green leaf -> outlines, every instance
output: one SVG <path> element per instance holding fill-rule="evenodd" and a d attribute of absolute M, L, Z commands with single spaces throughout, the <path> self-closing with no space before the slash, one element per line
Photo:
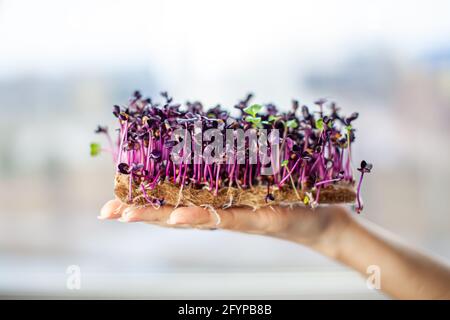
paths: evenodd
<path fill-rule="evenodd" d="M 92 156 L 96 156 L 101 153 L 101 145 L 97 143 L 91 143 L 90 146 L 90 155 Z"/>
<path fill-rule="evenodd" d="M 262 125 L 263 124 L 269 125 L 271 123 L 268 121 L 261 121 Z"/>
<path fill-rule="evenodd" d="M 278 116 L 270 115 L 268 119 L 269 122 L 274 122 L 280 119 L 282 117 Z"/>
<path fill-rule="evenodd" d="M 288 126 L 286 127 L 293 128 L 297 128 L 298 126 L 298 124 L 296 120 L 294 119 L 287 121 L 286 125 Z"/>
<path fill-rule="evenodd" d="M 252 123 L 255 125 L 260 125 L 261 121 L 261 119 L 262 118 L 258 117 L 247 116 L 245 119 L 245 121 Z"/>
<path fill-rule="evenodd" d="M 288 160 L 284 160 L 281 164 L 282 167 L 286 167 L 287 166 L 289 161 Z"/>
<path fill-rule="evenodd" d="M 307 196 L 309 195 L 305 195 L 303 201 L 305 205 L 308 205 L 310 201 L 309 197 Z"/>
<path fill-rule="evenodd" d="M 352 126 L 350 125 L 348 125 L 344 128 L 348 131 L 352 130 Z"/>
<path fill-rule="evenodd" d="M 320 130 L 323 130 L 324 126 L 324 123 L 322 118 L 320 118 L 316 120 L 316 128 Z"/>
<path fill-rule="evenodd" d="M 244 112 L 252 116 L 252 117 L 256 117 L 257 113 L 262 109 L 262 106 L 258 104 L 254 104 L 244 109 Z"/>

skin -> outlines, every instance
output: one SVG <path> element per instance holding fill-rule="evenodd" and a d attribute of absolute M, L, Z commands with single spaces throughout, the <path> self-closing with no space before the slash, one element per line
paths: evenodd
<path fill-rule="evenodd" d="M 126 206 L 118 200 L 110 200 L 102 207 L 99 219 L 116 219 L 122 222 L 143 222 L 168 227 L 208 229 L 220 229 L 269 236 L 294 242 L 306 246 L 355 270 L 367 277 L 367 268 L 372 265 L 379 266 L 382 291 L 394 298 L 401 299 L 450 299 L 450 266 L 445 262 L 425 254 L 405 244 L 394 236 L 377 226 L 358 222 L 345 208 L 337 206 L 320 207 L 313 210 L 301 207 L 290 208 L 280 207 L 267 207 L 254 211 L 244 208 L 231 208 L 224 210 L 216 210 L 200 207 L 183 207 L 175 208 L 166 206 L 156 209 L 151 207 L 139 208 Z"/>

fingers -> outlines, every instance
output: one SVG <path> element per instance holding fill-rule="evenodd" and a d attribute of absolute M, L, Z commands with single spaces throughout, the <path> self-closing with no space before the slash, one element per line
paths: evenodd
<path fill-rule="evenodd" d="M 218 228 L 243 232 L 261 234 L 275 234 L 287 229 L 291 223 L 303 213 L 299 211 L 308 210 L 299 208 L 294 211 L 287 208 L 273 207 L 269 207 L 263 208 L 253 211 L 247 208 L 232 208 L 224 210 L 217 210 L 210 206 L 196 207 L 183 207 L 175 208 L 168 206 L 162 206 L 158 209 L 151 207 L 134 207 L 123 204 L 118 200 L 111 200 L 106 203 L 101 210 L 99 219 L 116 219 L 122 222 L 143 222 L 173 227 L 192 227 L 202 229 L 214 229 Z"/>
<path fill-rule="evenodd" d="M 100 214 L 101 215 L 97 218 L 103 220 L 110 219 L 117 219 L 121 217 L 122 213 L 126 208 L 127 206 L 125 205 L 120 201 L 116 199 L 115 200 L 111 200 L 106 203 L 101 209 Z"/>
<path fill-rule="evenodd" d="M 115 199 L 107 202 L 102 208 L 98 217 L 98 219 L 105 220 L 110 219 L 115 219 L 121 222 L 136 222 L 161 223 L 165 223 L 173 209 L 173 208 L 167 206 L 163 206 L 158 209 L 151 207 L 139 207 L 129 206 L 123 203 L 119 200 Z"/>
<path fill-rule="evenodd" d="M 170 214 L 173 210 L 173 208 L 168 206 L 161 206 L 160 208 L 146 207 L 129 207 L 123 211 L 122 216 L 118 221 L 125 222 L 137 222 L 158 223 L 166 223 L 167 219 L 168 219 Z"/>
<path fill-rule="evenodd" d="M 174 210 L 171 214 L 167 223 L 170 225 L 184 225 L 192 226 L 196 228 L 218 228 L 244 232 L 262 234 L 270 234 L 279 232 L 287 228 L 294 216 L 284 209 L 276 207 L 273 208 L 269 207 L 253 211 L 247 208 L 236 208 L 224 210 L 216 210 L 211 207 L 181 207 Z"/>

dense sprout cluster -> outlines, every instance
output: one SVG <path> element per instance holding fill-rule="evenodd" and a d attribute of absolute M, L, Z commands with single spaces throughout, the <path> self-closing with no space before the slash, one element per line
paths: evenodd
<path fill-rule="evenodd" d="M 155 103 L 151 98 L 144 98 L 137 90 L 125 106 L 113 106 L 113 114 L 118 120 L 120 130 L 114 143 L 105 127 L 99 126 L 95 132 L 108 136 L 109 149 L 102 149 L 98 143 L 91 144 L 91 154 L 95 155 L 103 150 L 111 152 L 119 173 L 130 175 L 130 189 L 133 183 L 140 186 L 145 196 L 147 190 L 155 188 L 163 181 L 175 184 L 182 188 L 188 184 L 194 188 L 205 188 L 216 194 L 222 188 L 233 187 L 245 189 L 261 186 L 267 187 L 266 203 L 274 200 L 272 188 L 291 188 L 305 204 L 313 207 L 318 204 L 321 189 L 337 183 L 355 185 L 351 164 L 352 144 L 355 139 L 355 130 L 352 123 L 359 117 L 357 112 L 346 117 L 341 115 L 336 104 L 322 99 L 315 102 L 315 106 L 312 110 L 294 99 L 290 112 L 280 112 L 275 105 L 250 104 L 251 94 L 233 107 L 239 110 L 240 116 L 234 117 L 219 105 L 206 110 L 200 102 L 188 102 L 183 106 L 177 103 L 165 92 L 161 93 L 163 103 Z M 175 163 L 171 157 L 171 151 L 176 143 L 173 136 L 174 130 L 179 127 L 194 131 L 194 123 L 200 123 L 204 131 L 214 128 L 224 131 L 228 129 L 266 129 L 270 131 L 276 129 L 280 134 L 280 150 L 278 159 L 270 159 L 279 163 L 281 169 L 273 175 L 261 175 L 262 165 L 259 161 L 255 164 L 234 162 L 212 163 Z M 370 172 L 372 165 L 362 160 L 359 170 L 361 174 L 357 188 L 357 212 L 363 208 L 360 193 L 361 184 L 364 173 Z M 154 199 L 147 197 L 148 204 L 162 205 L 165 199 Z M 246 160 L 253 150 L 246 145 Z M 202 149 L 206 148 L 207 142 L 202 142 Z M 186 151 L 180 150 L 180 156 Z"/>

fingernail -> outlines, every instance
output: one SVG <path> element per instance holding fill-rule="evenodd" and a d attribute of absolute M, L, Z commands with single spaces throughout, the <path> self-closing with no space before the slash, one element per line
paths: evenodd
<path fill-rule="evenodd" d="M 120 222 L 130 222 L 133 215 L 133 209 L 131 208 L 126 208 L 122 213 L 121 217 L 117 220 Z"/>
<path fill-rule="evenodd" d="M 133 208 L 129 208 L 131 207 L 127 208 L 123 211 L 122 216 L 131 216 L 133 212 Z"/>
<path fill-rule="evenodd" d="M 120 204 L 117 208 L 117 202 L 114 200 L 110 200 L 101 208 L 99 217 L 97 217 L 101 220 L 112 218 L 118 209 L 120 210 L 121 205 Z"/>
<path fill-rule="evenodd" d="M 167 224 L 172 225 L 174 225 L 178 223 L 177 219 L 176 218 L 172 213 L 169 217 L 168 221 L 167 219 Z"/>
<path fill-rule="evenodd" d="M 128 208 L 123 211 L 122 215 L 118 220 L 121 222 L 139 222 L 143 221 L 139 214 L 135 209 L 136 208 Z"/>
<path fill-rule="evenodd" d="M 97 218 L 101 220 L 103 220 L 108 219 L 109 215 L 109 210 L 108 212 L 107 208 L 103 207 L 100 212 L 100 214 Z"/>
<path fill-rule="evenodd" d="M 167 221 L 167 224 L 172 225 L 180 224 L 184 224 L 187 223 L 187 222 L 182 215 L 181 217 L 177 212 L 172 212 Z"/>

